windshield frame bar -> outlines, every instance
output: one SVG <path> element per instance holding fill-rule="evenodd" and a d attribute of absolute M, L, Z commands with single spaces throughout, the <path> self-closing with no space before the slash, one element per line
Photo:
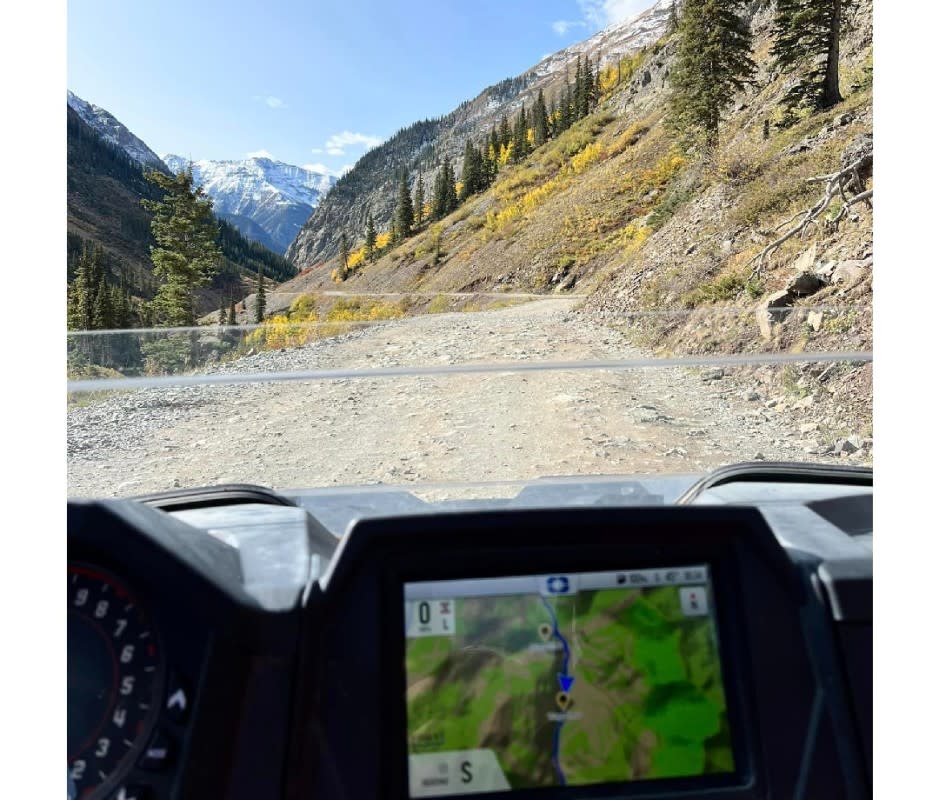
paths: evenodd
<path fill-rule="evenodd" d="M 423 366 L 410 366 L 257 372 L 151 376 L 69 380 L 66 391 L 76 393 L 115 390 L 285 382 L 314 382 L 318 381 L 506 373 L 604 371 L 706 367 L 733 367 L 737 366 L 845 362 L 864 363 L 873 361 L 873 351 L 833 351 L 817 352 L 687 356 L 659 358 L 641 358 L 614 360 L 513 362 Z"/>

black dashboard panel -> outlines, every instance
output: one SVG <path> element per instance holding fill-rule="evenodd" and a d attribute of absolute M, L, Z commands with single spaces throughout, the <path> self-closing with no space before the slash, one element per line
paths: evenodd
<path fill-rule="evenodd" d="M 113 502 L 68 504 L 68 562 L 94 565 L 118 576 L 150 611 L 164 651 L 166 681 L 158 698 L 161 708 L 154 725 L 143 732 L 145 748 L 131 770 L 106 797 L 125 798 L 213 797 L 251 798 L 280 796 L 283 790 L 283 774 L 289 706 L 299 628 L 297 608 L 274 612 L 264 609 L 241 588 L 241 570 L 236 552 L 161 512 L 136 503 Z"/>
<path fill-rule="evenodd" d="M 635 508 L 540 512 L 508 512 L 371 520 L 358 524 L 344 540 L 329 572 L 312 590 L 304 623 L 305 638 L 298 683 L 298 706 L 307 710 L 294 730 L 289 797 L 407 797 L 401 588 L 404 581 L 640 567 L 703 562 L 713 566 L 725 668 L 729 687 L 739 769 L 732 781 L 653 782 L 531 791 L 532 797 L 697 797 L 706 791 L 711 798 L 863 796 L 866 791 L 856 732 L 842 730 L 847 700 L 830 686 L 838 676 L 830 671 L 831 621 L 825 604 L 813 593 L 756 510 L 728 508 Z"/>
<path fill-rule="evenodd" d="M 734 756 L 732 774 L 513 791 L 505 797 L 869 798 L 872 772 L 871 718 L 872 566 L 870 526 L 863 523 L 870 503 L 851 486 L 842 499 L 778 501 L 758 507 L 713 506 L 507 509 L 362 519 L 337 544 L 314 519 L 306 518 L 306 533 L 271 525 L 279 513 L 293 525 L 306 514 L 291 502 L 277 502 L 237 487 L 238 524 L 225 523 L 229 494 L 217 491 L 206 507 L 200 494 L 156 508 L 133 500 L 68 503 L 68 560 L 112 573 L 146 606 L 161 639 L 165 671 L 157 718 L 134 756 L 134 766 L 100 797 L 115 798 L 395 798 L 408 797 L 408 772 L 403 585 L 415 582 L 650 568 L 705 563 L 710 571 Z M 147 751 L 166 754 L 158 763 L 142 763 Z"/>

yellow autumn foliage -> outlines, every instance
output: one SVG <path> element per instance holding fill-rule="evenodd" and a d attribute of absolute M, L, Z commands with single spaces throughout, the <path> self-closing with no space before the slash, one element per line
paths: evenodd
<path fill-rule="evenodd" d="M 561 188 L 562 182 L 561 177 L 556 177 L 525 194 L 521 200 L 521 206 L 526 213 L 531 213 L 549 197 Z"/>
<path fill-rule="evenodd" d="M 376 238 L 376 244 L 375 242 L 376 249 L 384 249 L 390 244 L 391 240 L 391 232 L 383 232 L 378 234 Z M 425 205 L 425 210 L 427 207 Z"/>
<path fill-rule="evenodd" d="M 365 300 L 357 298 L 340 298 L 326 314 L 326 321 L 331 322 L 351 322 L 374 321 L 400 318 L 404 316 L 404 308 L 399 304 L 378 300 Z"/>
<path fill-rule="evenodd" d="M 291 304 L 288 314 L 291 320 L 296 320 L 300 319 L 307 320 L 317 320 L 316 308 L 317 296 L 312 293 L 305 293 L 295 298 Z"/>
<path fill-rule="evenodd" d="M 612 91 L 618 84 L 618 72 L 617 67 L 613 65 L 609 65 L 600 72 L 600 89 L 602 94 L 606 94 Z"/>
<path fill-rule="evenodd" d="M 365 249 L 364 246 L 349 254 L 347 262 L 347 270 L 353 270 L 359 266 L 364 261 L 365 255 Z"/>
<path fill-rule="evenodd" d="M 511 142 L 507 145 L 500 145 L 499 162 L 500 167 L 505 167 L 509 161 L 514 144 L 514 142 Z"/>
<path fill-rule="evenodd" d="M 636 250 L 648 239 L 651 234 L 651 229 L 647 226 L 630 223 L 621 231 L 618 241 L 620 245 L 624 247 L 624 253 L 628 254 Z"/>
<path fill-rule="evenodd" d="M 269 350 L 300 346 L 314 339 L 316 335 L 315 313 L 312 320 L 291 320 L 287 315 L 279 314 L 266 320 L 246 337 L 244 341 L 244 346 Z"/>
<path fill-rule="evenodd" d="M 572 157 L 570 167 L 575 174 L 580 174 L 585 171 L 588 167 L 597 161 L 603 151 L 599 143 L 595 142 L 588 145 L 582 150 Z"/>
<path fill-rule="evenodd" d="M 530 214 L 563 186 L 564 182 L 561 176 L 557 176 L 524 194 L 518 201 L 511 203 L 498 212 L 491 210 L 487 213 L 485 225 L 492 231 L 498 231 L 506 225 L 524 214 Z"/>

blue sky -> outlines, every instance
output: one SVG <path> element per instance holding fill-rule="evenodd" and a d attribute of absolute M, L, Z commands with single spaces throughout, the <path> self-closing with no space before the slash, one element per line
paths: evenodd
<path fill-rule="evenodd" d="M 395 3 L 378 0 L 111 0 L 68 0 L 68 87 L 85 99 L 107 109 L 158 153 L 172 152 L 193 158 L 234 159 L 262 151 L 291 164 L 320 164 L 336 172 L 353 163 L 370 147 L 415 120 L 444 114 L 492 83 L 521 73 L 545 56 L 652 5 L 655 0 L 476 0 L 464 3 L 441 0 L 411 0 Z"/>

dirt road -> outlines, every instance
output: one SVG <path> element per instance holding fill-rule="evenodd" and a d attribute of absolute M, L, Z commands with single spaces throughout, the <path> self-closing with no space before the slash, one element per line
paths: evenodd
<path fill-rule="evenodd" d="M 282 489 L 331 485 L 503 480 L 579 474 L 689 473 L 750 459 L 817 460 L 790 419 L 775 413 L 753 389 L 731 375 L 704 381 L 700 369 L 643 369 L 622 371 L 468 374 L 335 380 L 293 383 L 154 388 L 126 393 L 68 412 L 69 494 L 73 496 L 130 495 L 169 488 L 245 481 Z M 573 312 L 571 299 L 547 299 L 494 311 L 420 316 L 383 323 L 295 349 L 255 354 L 223 368 L 242 371 L 419 366 L 515 360 L 586 360 L 642 357 L 618 334 Z"/>

